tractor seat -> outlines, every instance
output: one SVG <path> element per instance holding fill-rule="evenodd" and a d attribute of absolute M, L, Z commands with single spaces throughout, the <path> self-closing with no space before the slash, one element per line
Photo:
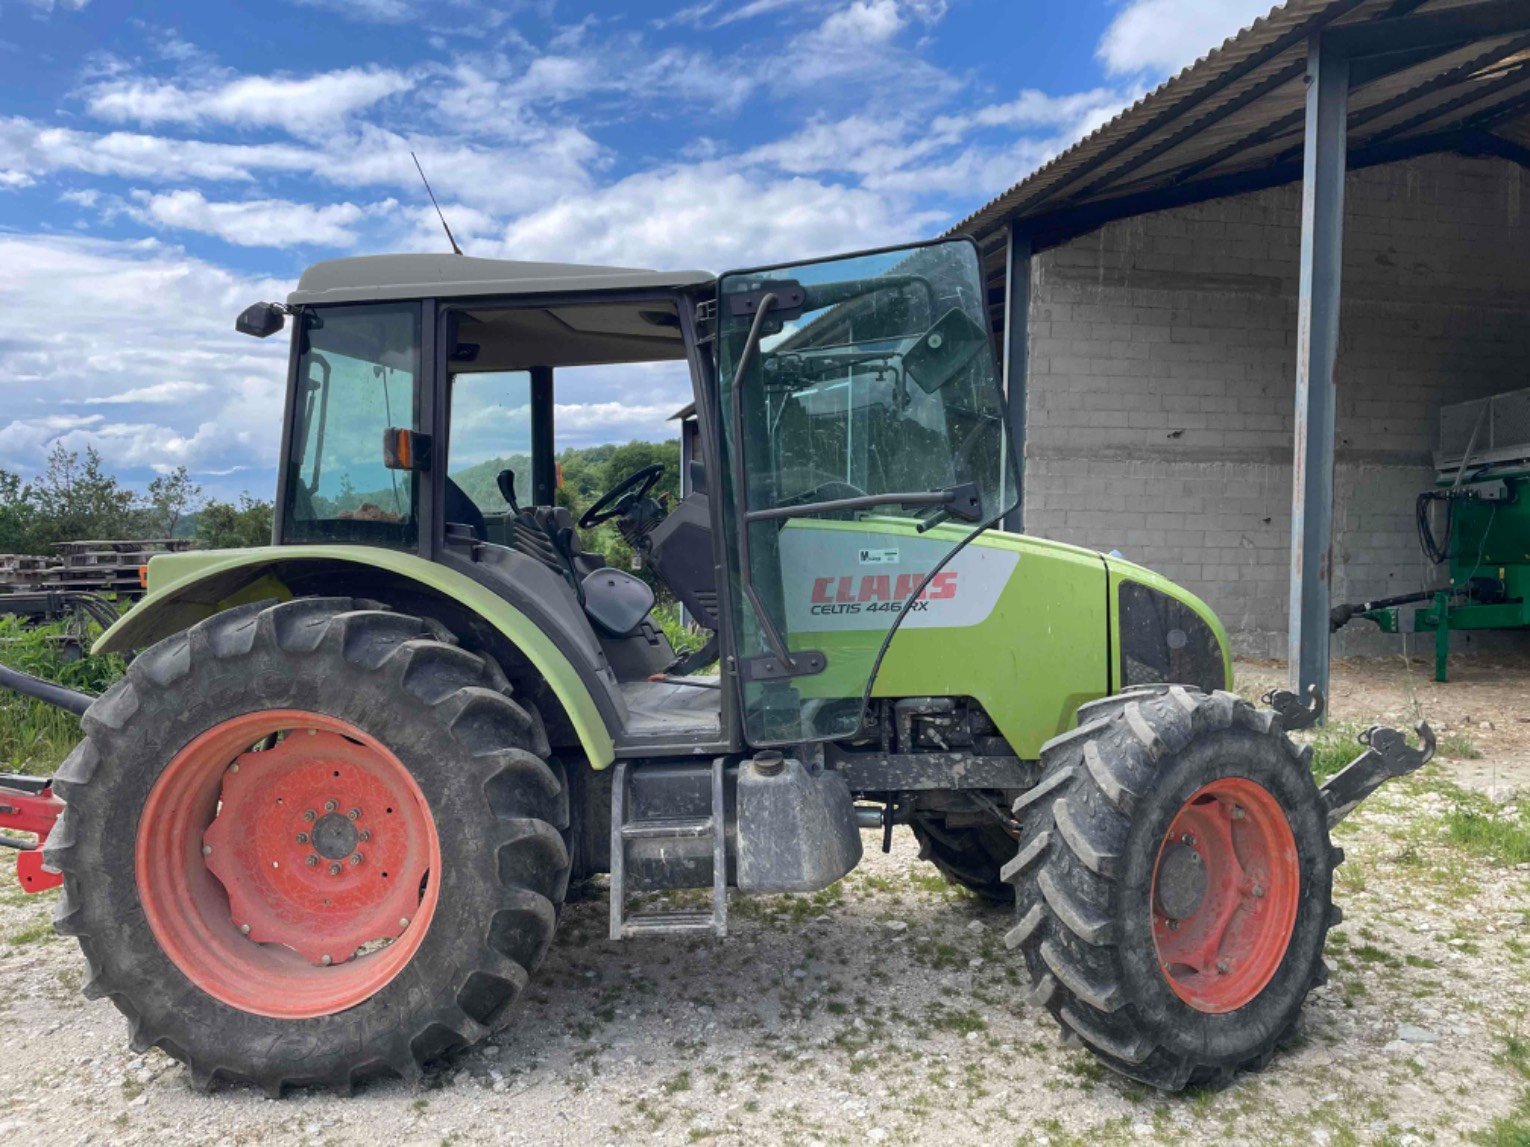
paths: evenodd
<path fill-rule="evenodd" d="M 541 507 L 521 510 L 511 522 L 512 548 L 536 559 L 564 578 L 575 591 L 587 617 L 597 629 L 609 637 L 622 638 L 636 630 L 656 603 L 653 591 L 645 582 L 626 571 L 608 568 L 604 556 L 583 551 L 572 515 L 564 507 Z"/>

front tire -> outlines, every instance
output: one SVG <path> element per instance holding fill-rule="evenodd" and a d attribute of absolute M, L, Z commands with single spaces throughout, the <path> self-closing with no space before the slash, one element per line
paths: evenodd
<path fill-rule="evenodd" d="M 512 699 L 508 683 L 495 663 L 460 648 L 435 624 L 344 599 L 307 599 L 232 608 L 148 649 L 83 718 L 85 738 L 58 772 L 53 788 L 67 806 L 46 847 L 47 860 L 65 875 L 54 926 L 78 938 L 88 964 L 86 995 L 108 995 L 129 1020 L 134 1049 L 157 1046 L 186 1063 L 196 1084 L 242 1079 L 277 1095 L 285 1085 L 319 1085 L 346 1092 L 367 1076 L 410 1077 L 499 1027 L 549 945 L 568 880 L 568 799 L 536 715 Z"/>
<path fill-rule="evenodd" d="M 1309 989 L 1327 978 L 1321 952 L 1336 912 L 1331 903 L 1332 868 L 1343 856 L 1330 844 L 1324 808 L 1304 752 L 1284 736 L 1277 717 L 1229 693 L 1176 687 L 1103 700 L 1080 711 L 1080 728 L 1043 746 L 1043 779 L 1013 806 L 1022 823 L 1021 849 L 1004 874 L 1016 884 L 1018 923 L 1005 939 L 1023 952 L 1037 1001 L 1109 1067 L 1126 1076 L 1165 1090 L 1224 1083 L 1240 1070 L 1261 1068 L 1293 1033 Z"/>

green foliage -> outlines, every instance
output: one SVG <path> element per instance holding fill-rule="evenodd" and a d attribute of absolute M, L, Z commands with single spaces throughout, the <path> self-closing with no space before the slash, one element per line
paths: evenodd
<path fill-rule="evenodd" d="M 65 660 L 63 637 L 82 637 L 73 621 L 25 628 L 19 619 L 0 615 L 0 662 L 26 673 L 84 692 L 100 693 L 124 673 L 125 663 L 117 656 L 91 656 L 76 660 Z M 0 762 L 10 771 L 45 774 L 55 769 L 80 738 L 79 718 L 63 710 L 0 689 Z"/>
<path fill-rule="evenodd" d="M 194 530 L 195 545 L 200 549 L 223 549 L 262 546 L 270 544 L 273 530 L 273 507 L 271 502 L 251 498 L 248 494 L 242 494 L 237 504 L 215 501 L 208 502 L 196 515 Z"/>

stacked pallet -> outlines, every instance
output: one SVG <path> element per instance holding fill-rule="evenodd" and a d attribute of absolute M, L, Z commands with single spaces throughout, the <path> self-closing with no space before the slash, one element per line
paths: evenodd
<path fill-rule="evenodd" d="M 139 539 L 135 540 L 84 540 L 56 544 L 57 556 L 0 554 L 0 593 L 33 593 L 52 590 L 85 591 L 134 598 L 142 594 L 140 568 L 156 555 L 184 551 L 191 545 L 187 539 Z"/>

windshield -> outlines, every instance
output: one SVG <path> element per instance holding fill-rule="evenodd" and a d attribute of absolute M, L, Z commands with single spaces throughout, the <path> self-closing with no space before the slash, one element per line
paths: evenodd
<path fill-rule="evenodd" d="M 724 276 L 719 293 L 719 368 L 724 387 L 729 475 L 736 483 L 730 525 L 749 584 L 734 587 L 744 661 L 795 649 L 824 653 L 828 667 L 819 674 L 744 686 L 746 725 L 755 744 L 848 735 L 858 727 L 862 701 L 884 644 L 911 598 L 925 598 L 924 581 L 978 529 L 1011 508 L 1016 490 L 976 251 L 967 241 L 952 242 Z M 920 602 L 918 625 L 957 620 L 957 614 Z M 749 338 L 763 306 L 758 347 Z"/>

